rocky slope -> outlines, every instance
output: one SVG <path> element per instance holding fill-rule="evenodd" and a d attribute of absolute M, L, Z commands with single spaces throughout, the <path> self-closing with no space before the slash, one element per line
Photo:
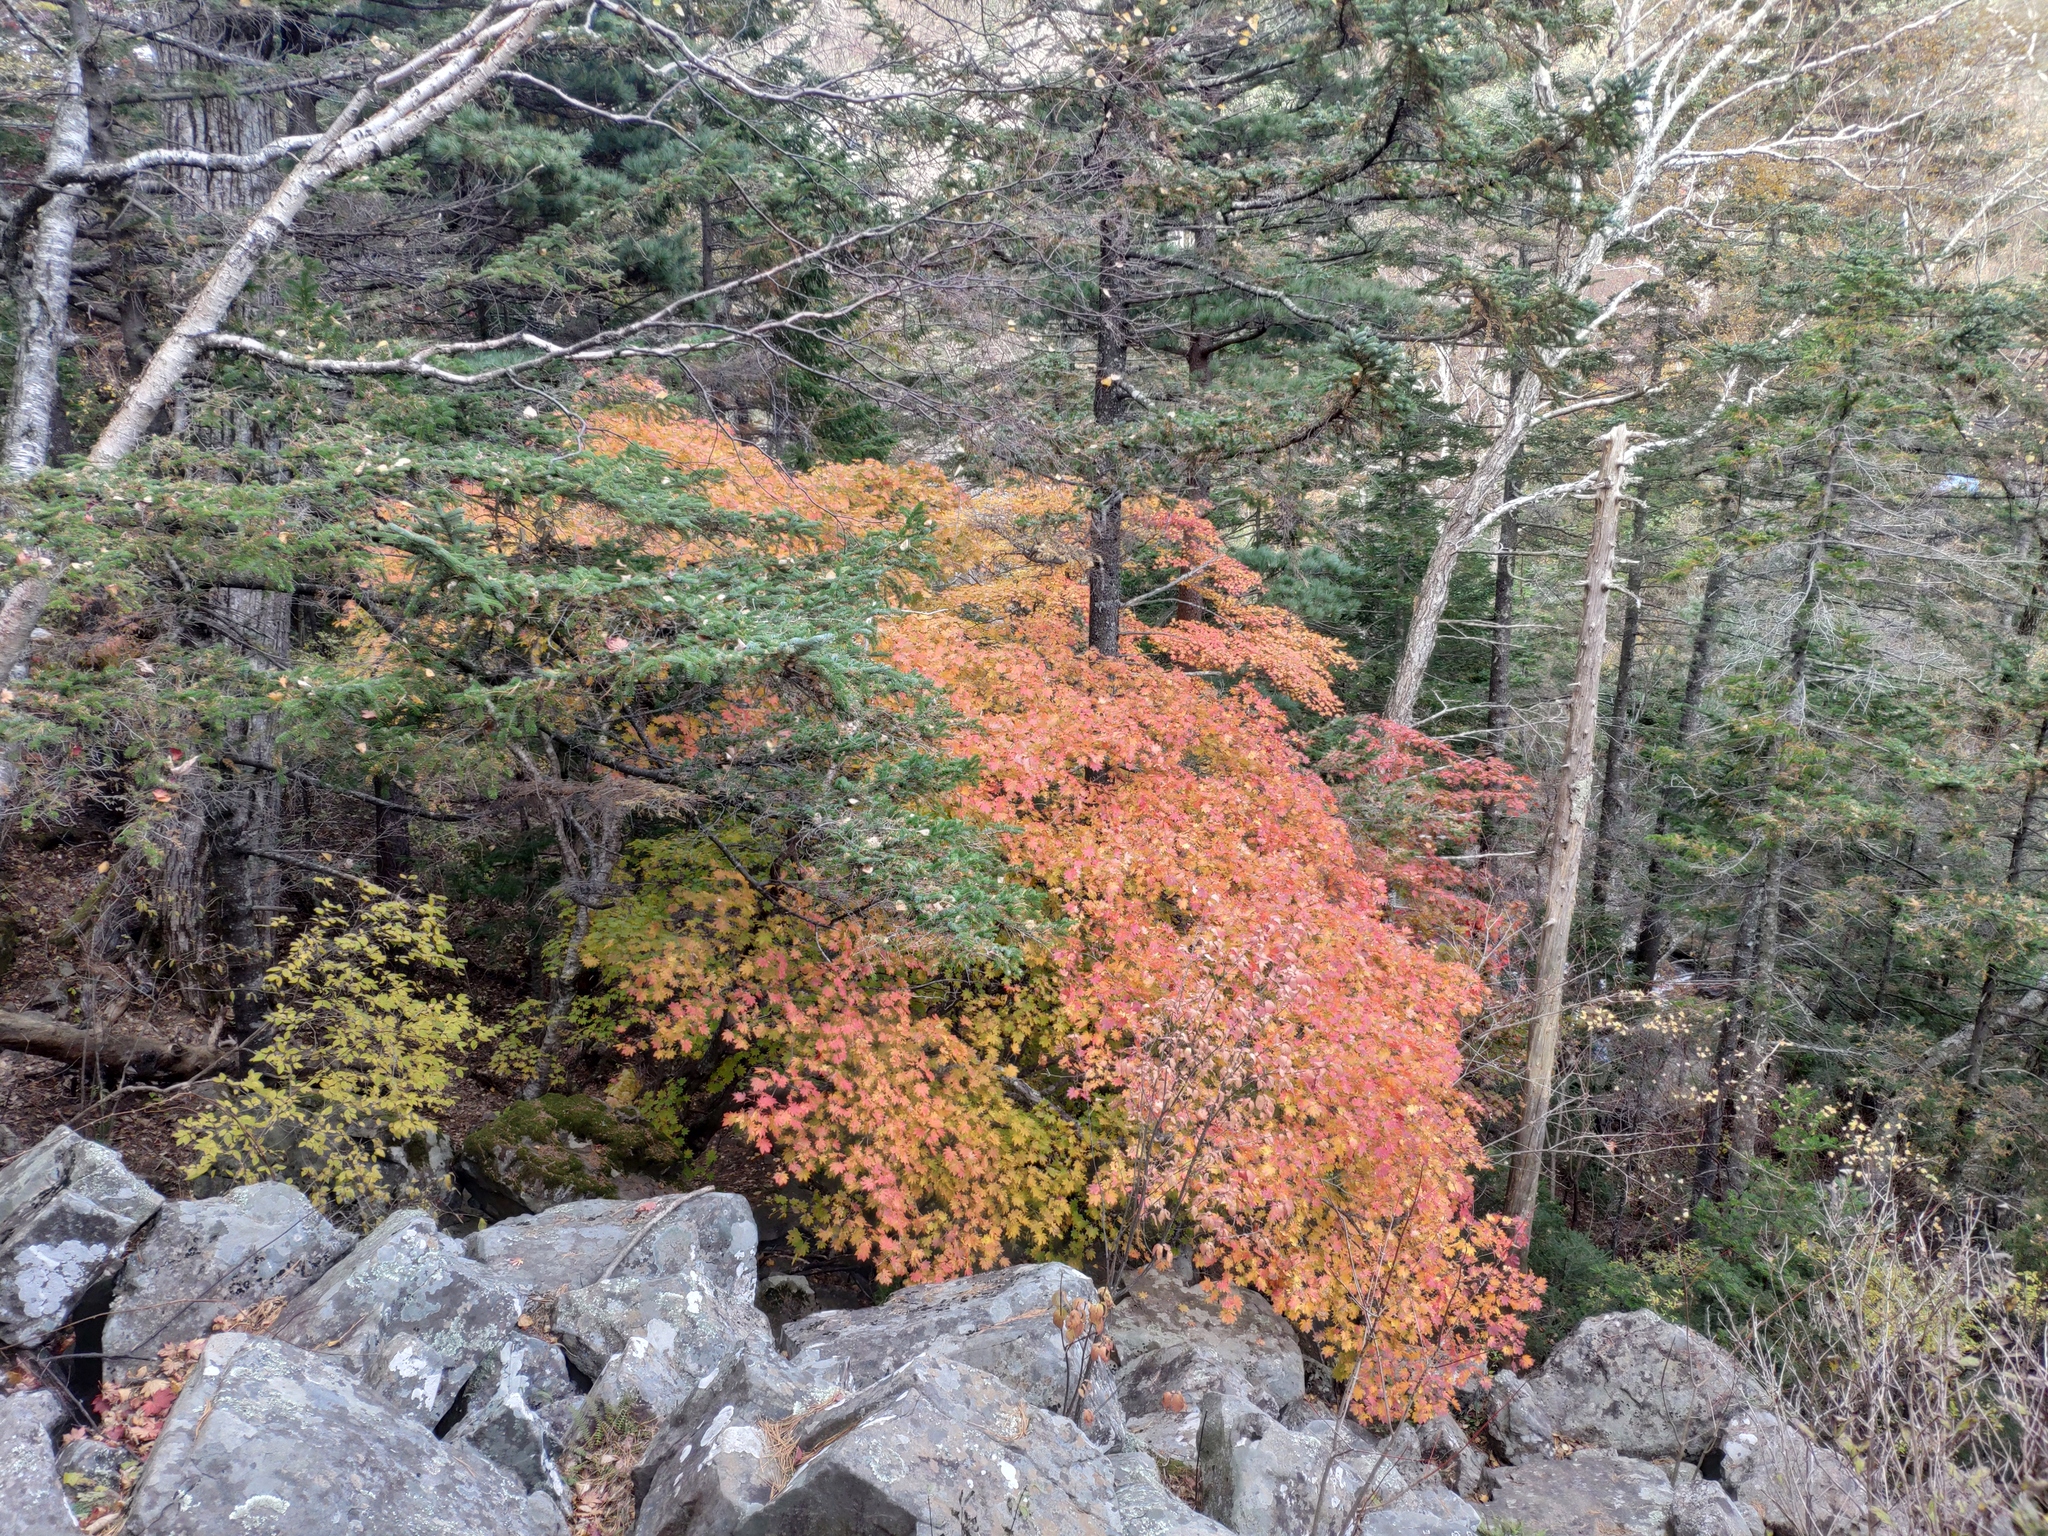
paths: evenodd
<path fill-rule="evenodd" d="M 1112 1306 L 1079 1271 L 1042 1263 L 902 1291 L 872 1310 L 803 1313 L 801 1296 L 756 1297 L 756 1227 L 745 1199 L 713 1190 L 634 1201 L 581 1200 L 514 1217 L 457 1241 L 425 1211 L 398 1212 L 358 1240 L 336 1229 L 290 1187 L 260 1184 L 211 1200 L 165 1203 L 105 1149 L 61 1129 L 0 1171 L 0 1338 L 17 1351 L 16 1379 L 60 1380 L 47 1352 L 60 1338 L 102 1334 L 108 1383 L 97 1423 L 49 1387 L 0 1397 L 0 1530 L 36 1536 L 86 1529 L 93 1536 L 281 1536 L 330 1531 L 362 1536 L 557 1536 L 599 1528 L 588 1497 L 568 1481 L 593 1445 L 631 1445 L 631 1482 L 602 1524 L 640 1536 L 976 1536 L 1029 1531 L 1055 1536 L 1463 1536 L 1489 1529 L 1584 1536 L 1841 1536 L 1866 1528 L 1868 1499 L 1847 1463 L 1765 1411 L 1760 1391 L 1711 1343 L 1646 1311 L 1589 1319 L 1527 1380 L 1504 1372 L 1466 1398 L 1467 1414 L 1373 1436 L 1307 1394 L 1295 1333 L 1255 1296 L 1229 1320 L 1187 1272 L 1145 1271 Z"/>

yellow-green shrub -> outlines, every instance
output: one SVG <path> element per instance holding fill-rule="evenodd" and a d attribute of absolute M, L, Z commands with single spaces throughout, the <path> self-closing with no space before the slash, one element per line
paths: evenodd
<path fill-rule="evenodd" d="M 353 900 L 327 899 L 266 980 L 273 1000 L 266 1043 L 252 1056 L 251 1070 L 210 1105 L 182 1121 L 176 1139 L 196 1154 L 187 1176 L 241 1183 L 286 1178 L 328 1207 L 381 1202 L 387 1190 L 381 1172 L 391 1148 L 431 1134 L 452 1100 L 460 1053 L 484 1043 L 494 1032 L 475 1018 L 466 994 L 430 994 L 421 982 L 463 969 L 446 935 L 444 906 L 436 897 L 416 901 L 366 886 Z"/>

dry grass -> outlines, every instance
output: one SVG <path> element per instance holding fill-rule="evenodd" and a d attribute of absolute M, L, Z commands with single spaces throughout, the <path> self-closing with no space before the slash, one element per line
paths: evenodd
<path fill-rule="evenodd" d="M 573 1496 L 569 1520 L 572 1536 L 629 1536 L 637 1516 L 631 1477 L 658 1428 L 652 1415 L 637 1408 L 601 1410 L 581 1436 L 562 1471 Z"/>

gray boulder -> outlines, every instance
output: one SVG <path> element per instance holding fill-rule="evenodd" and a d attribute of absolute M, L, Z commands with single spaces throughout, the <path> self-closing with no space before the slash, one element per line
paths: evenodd
<path fill-rule="evenodd" d="M 782 1344 L 799 1371 L 854 1393 L 884 1378 L 921 1353 L 929 1352 L 990 1373 L 1038 1408 L 1070 1412 L 1096 1443 L 1114 1445 L 1124 1436 L 1123 1416 L 1110 1369 L 1094 1358 L 1088 1338 L 1067 1342 L 1052 1314 L 1063 1297 L 1070 1306 L 1093 1303 L 1098 1291 L 1087 1277 L 1061 1263 L 1016 1266 L 942 1283 L 905 1287 L 880 1307 L 866 1310 L 820 1312 L 784 1325 Z"/>
<path fill-rule="evenodd" d="M 1232 1299 L 1241 1304 L 1233 1320 L 1225 1321 L 1221 1304 L 1197 1285 L 1185 1282 L 1172 1272 L 1148 1267 L 1127 1281 L 1127 1293 L 1111 1313 L 1110 1328 L 1117 1345 L 1121 1378 L 1145 1370 L 1149 1378 L 1165 1374 L 1166 1367 L 1143 1358 L 1154 1351 L 1184 1348 L 1184 1359 L 1200 1359 L 1199 1371 L 1213 1373 L 1216 1379 L 1204 1381 L 1194 1368 L 1187 1365 L 1189 1386 L 1182 1387 L 1192 1405 L 1210 1390 L 1233 1394 L 1222 1373 L 1229 1370 L 1252 1385 L 1248 1400 L 1272 1415 L 1305 1393 L 1305 1377 L 1300 1348 L 1293 1328 L 1256 1292 L 1238 1289 Z"/>
<path fill-rule="evenodd" d="M 120 1502 L 119 1491 L 123 1474 L 140 1459 L 128 1448 L 89 1437 L 83 1437 L 59 1444 L 56 1457 L 56 1471 L 65 1496 L 74 1512 L 114 1506 Z"/>
<path fill-rule="evenodd" d="M 551 1500 L 524 1492 L 508 1475 L 464 1449 L 439 1442 L 417 1420 L 366 1394 L 331 1361 L 273 1339 L 226 1332 L 213 1337 L 172 1410 L 130 1500 L 125 1533 L 130 1536 L 301 1536 L 316 1532 L 346 1532 L 350 1536 L 561 1536 L 567 1528 Z"/>
<path fill-rule="evenodd" d="M 1845 1536 L 1866 1531 L 1872 1511 L 1868 1489 L 1841 1454 L 1815 1443 L 1795 1427 L 1764 1411 L 1746 1411 L 1732 1418 L 1720 1441 L 1722 1481 L 1738 1504 L 1752 1509 L 1773 1536 Z"/>
<path fill-rule="evenodd" d="M 1108 1457 L 1069 1420 L 1032 1405 L 996 1377 L 951 1358 L 923 1353 L 851 1398 L 818 1410 L 792 1425 L 791 1443 L 797 1465 L 780 1494 L 737 1526 L 737 1536 L 872 1536 L 883 1531 L 923 1536 L 975 1536 L 1014 1530 L 1045 1536 L 1119 1536 L 1113 1474 Z"/>
<path fill-rule="evenodd" d="M 1485 1453 L 1471 1443 L 1464 1426 L 1449 1413 L 1441 1413 L 1420 1428 L 1419 1438 L 1422 1455 L 1433 1465 L 1439 1468 L 1442 1479 L 1462 1497 L 1469 1498 L 1480 1488 L 1487 1465 Z"/>
<path fill-rule="evenodd" d="M 1755 1511 L 1736 1504 L 1721 1483 L 1701 1477 L 1690 1465 L 1680 1464 L 1672 1512 L 1672 1536 L 1766 1536 L 1765 1527 Z"/>
<path fill-rule="evenodd" d="M 582 1200 L 496 1223 L 469 1236 L 466 1253 L 525 1302 L 536 1296 L 587 1287 L 607 1278 L 631 1279 L 696 1272 L 735 1302 L 753 1304 L 757 1267 L 757 1230 L 748 1201 L 736 1194 L 705 1190 L 641 1201 Z"/>
<path fill-rule="evenodd" d="M 1486 1398 L 1486 1431 L 1503 1460 L 1516 1465 L 1552 1456 L 1557 1432 L 1546 1397 L 1510 1369 L 1497 1372 Z"/>
<path fill-rule="evenodd" d="M 1124 1536 L 1223 1536 L 1228 1528 L 1193 1510 L 1164 1485 L 1153 1457 L 1142 1452 L 1130 1452 L 1107 1457 L 1115 1485 L 1113 1507 Z"/>
<path fill-rule="evenodd" d="M 1280 1405 L 1266 1407 L 1272 1396 L 1235 1366 L 1217 1357 L 1192 1341 L 1183 1341 L 1145 1352 L 1118 1370 L 1116 1380 L 1118 1396 L 1127 1418 L 1169 1411 L 1165 1406 L 1166 1395 L 1176 1392 L 1191 1408 L 1210 1392 L 1253 1402 L 1270 1412 L 1280 1412 Z"/>
<path fill-rule="evenodd" d="M 321 1216 L 299 1189 L 280 1183 L 258 1183 L 209 1200 L 170 1202 L 136 1243 L 120 1275 L 105 1327 L 103 1347 L 110 1370 L 153 1361 L 161 1345 L 205 1336 L 216 1319 L 231 1316 L 276 1296 L 295 1297 L 349 1251 L 355 1239 Z"/>
<path fill-rule="evenodd" d="M 463 1256 L 461 1246 L 439 1232 L 432 1216 L 424 1211 L 395 1212 L 361 1241 L 352 1253 L 286 1306 L 273 1331 L 277 1340 L 319 1353 L 352 1372 L 367 1386 L 431 1429 L 440 1423 L 477 1367 L 517 1332 L 519 1301 L 476 1263 Z"/>
<path fill-rule="evenodd" d="M 526 1492 L 543 1492 L 566 1507 L 569 1498 L 556 1466 L 563 1440 L 546 1411 L 557 1404 L 572 1404 L 580 1397 L 557 1346 L 529 1335 L 515 1335 L 476 1368 L 465 1390 L 471 1406 L 450 1437 L 512 1475 Z"/>
<path fill-rule="evenodd" d="M 64 1415 L 53 1394 L 37 1391 L 0 1397 L 0 1524 L 14 1536 L 74 1536 L 78 1529 L 60 1480 L 50 1434 L 51 1423 Z"/>
<path fill-rule="evenodd" d="M 1479 1509 L 1440 1487 L 1418 1487 L 1382 1506 L 1362 1508 L 1342 1536 L 1477 1536 L 1482 1521 Z"/>
<path fill-rule="evenodd" d="M 772 1332 L 765 1316 L 692 1268 L 677 1273 L 649 1278 L 615 1278 L 565 1293 L 557 1300 L 552 1327 L 570 1361 L 591 1376 L 599 1376 L 635 1335 L 647 1336 L 658 1353 L 674 1358 L 680 1370 L 693 1377 L 713 1368 L 743 1342 L 754 1339 L 772 1347 Z"/>
<path fill-rule="evenodd" d="M 1334 1423 L 1317 1431 L 1292 1430 L 1250 1402 L 1211 1393 L 1203 1399 L 1198 1458 L 1206 1514 L 1244 1536 L 1304 1536 L 1313 1522 L 1323 1531 L 1337 1531 L 1368 1490 L 1382 1502 L 1397 1499 L 1411 1487 L 1393 1463 L 1372 1446 L 1361 1447 L 1346 1428 L 1334 1436 L 1338 1454 L 1332 1457 Z M 1322 1502 L 1321 1520 L 1314 1519 L 1319 1491 Z"/>
<path fill-rule="evenodd" d="M 1487 1478 L 1491 1494 L 1484 1518 L 1498 1525 L 1518 1522 L 1529 1530 L 1546 1532 L 1553 1536 L 1668 1536 L 1674 1499 L 1668 1472 L 1652 1463 L 1597 1449 L 1578 1452 L 1572 1456 L 1492 1469 Z"/>
<path fill-rule="evenodd" d="M 40 1345 L 63 1328 L 73 1307 L 89 1288 L 118 1269 L 130 1238 L 163 1204 L 162 1197 L 127 1170 L 116 1153 L 61 1126 L 0 1171 L 0 1343 L 19 1347 Z"/>
<path fill-rule="evenodd" d="M 1144 1415 L 1126 1420 L 1127 1442 L 1141 1447 L 1158 1461 L 1174 1461 L 1193 1466 L 1198 1462 L 1201 1409 L 1197 1406 L 1178 1414 L 1163 1412 Z"/>
<path fill-rule="evenodd" d="M 651 1442 L 633 1476 L 639 1512 L 634 1536 L 726 1536 L 773 1500 L 792 1471 L 785 1459 L 790 1427 L 799 1416 L 825 1400 L 775 1353 L 749 1344 L 697 1384 Z"/>
<path fill-rule="evenodd" d="M 1574 1445 L 1603 1447 L 1632 1458 L 1697 1460 L 1718 1445 L 1723 1427 L 1749 1403 L 1754 1388 L 1729 1354 L 1701 1336 L 1648 1310 L 1589 1317 L 1561 1342 L 1525 1385 L 1555 1434 Z M 1532 1452 L 1504 1433 L 1508 1460 L 1527 1460 Z"/>

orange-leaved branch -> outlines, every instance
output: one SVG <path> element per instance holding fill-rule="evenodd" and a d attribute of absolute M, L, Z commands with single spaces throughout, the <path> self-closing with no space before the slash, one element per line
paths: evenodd
<path fill-rule="evenodd" d="M 1470 1174 L 1482 1157 L 1459 1081 L 1458 1033 L 1484 992 L 1475 970 L 1421 948 L 1387 918 L 1387 880 L 1361 860 L 1337 798 L 1252 677 L 1318 711 L 1334 712 L 1335 647 L 1269 605 L 1196 507 L 1163 501 L 1132 510 L 1131 525 L 1177 590 L 1170 621 L 1139 626 L 1131 654 L 1109 661 L 1082 646 L 1083 579 L 1071 492 L 1024 483 L 969 497 L 932 475 L 921 483 L 942 571 L 882 638 L 889 660 L 942 686 L 962 722 L 951 747 L 980 766 L 946 809 L 995 830 L 1015 876 L 1043 893 L 1044 911 L 1022 938 L 1023 970 L 1002 973 L 935 943 L 883 909 L 820 932 L 810 914 L 773 905 L 685 838 L 640 851 L 635 896 L 598 916 L 591 951 L 640 1008 L 656 1053 L 728 1052 L 751 1064 L 731 1120 L 781 1159 L 816 1236 L 872 1259 L 883 1278 L 932 1279 L 1039 1253 L 1099 1257 L 1113 1270 L 1160 1242 L 1189 1246 L 1229 1282 L 1256 1287 L 1359 1375 L 1359 1410 L 1376 1417 L 1434 1413 L 1489 1350 L 1516 1348 L 1539 1284 L 1516 1267 L 1511 1230 L 1473 1213 Z M 807 499 L 858 525 L 860 466 L 784 481 L 784 506 Z M 751 465 L 745 495 L 774 471 Z"/>

